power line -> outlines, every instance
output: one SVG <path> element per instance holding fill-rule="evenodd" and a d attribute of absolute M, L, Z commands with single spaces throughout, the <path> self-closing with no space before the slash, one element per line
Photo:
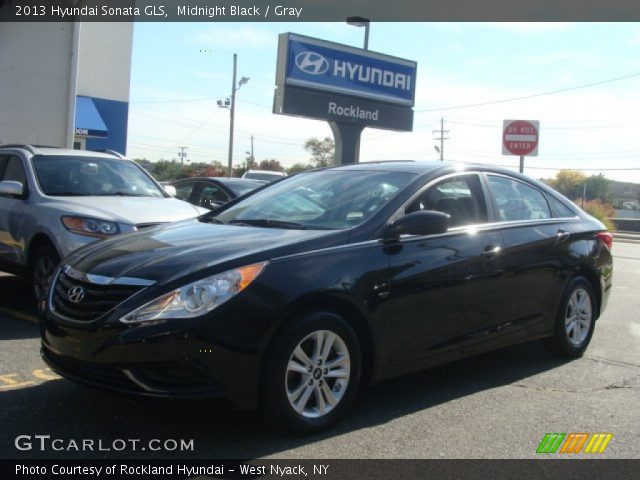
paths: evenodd
<path fill-rule="evenodd" d="M 459 109 L 469 108 L 510 102 L 534 98 L 549 95 L 557 94 L 576 90 L 600 85 L 613 82 L 624 80 L 636 77 L 640 77 L 640 72 L 591 83 L 583 84 L 570 87 L 522 96 L 496 100 L 472 104 L 467 104 L 445 107 L 430 109 L 416 109 L 415 112 L 434 112 Z"/>

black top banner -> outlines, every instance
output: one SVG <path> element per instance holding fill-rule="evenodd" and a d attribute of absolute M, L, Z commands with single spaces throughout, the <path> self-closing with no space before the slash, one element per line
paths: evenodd
<path fill-rule="evenodd" d="M 57 1 L 37 0 L 0 0 L 0 21 L 47 22 L 92 21 L 110 22 L 119 21 L 186 22 L 238 22 L 343 21 L 350 16 L 360 16 L 375 22 L 430 21 L 612 21 L 640 21 L 640 2 L 633 0 L 422 0 L 147 0 L 61 0 Z"/>

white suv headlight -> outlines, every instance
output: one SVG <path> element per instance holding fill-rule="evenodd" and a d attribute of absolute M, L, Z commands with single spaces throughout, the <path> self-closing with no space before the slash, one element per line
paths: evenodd
<path fill-rule="evenodd" d="M 191 318 L 200 316 L 214 309 L 242 291 L 257 278 L 268 262 L 261 262 L 220 273 L 189 284 L 165 294 L 138 308 L 132 312 L 122 317 L 120 321 L 126 323 L 132 323 L 171 318 Z"/>

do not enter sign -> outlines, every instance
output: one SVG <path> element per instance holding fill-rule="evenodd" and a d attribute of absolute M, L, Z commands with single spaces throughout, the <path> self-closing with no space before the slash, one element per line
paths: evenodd
<path fill-rule="evenodd" d="M 539 121 L 511 120 L 504 120 L 503 125 L 503 131 L 502 154 L 505 155 L 530 156 L 537 156 L 538 152 L 539 134 Z"/>

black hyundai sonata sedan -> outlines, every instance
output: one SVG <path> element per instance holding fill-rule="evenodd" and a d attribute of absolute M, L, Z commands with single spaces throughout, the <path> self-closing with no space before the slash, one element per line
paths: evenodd
<path fill-rule="evenodd" d="M 579 357 L 588 346 L 597 320 L 606 305 L 612 283 L 611 237 L 602 224 L 549 187 L 522 175 L 494 167 L 405 161 L 357 164 L 314 171 L 293 176 L 226 205 L 199 218 L 145 230 L 87 246 L 66 259 L 55 274 L 42 321 L 42 356 L 56 372 L 77 382 L 138 395 L 176 397 L 225 397 L 240 407 L 264 409 L 264 417 L 292 431 L 309 432 L 325 428 L 343 415 L 362 385 L 493 349 L 540 338 L 551 352 L 566 357 Z"/>

